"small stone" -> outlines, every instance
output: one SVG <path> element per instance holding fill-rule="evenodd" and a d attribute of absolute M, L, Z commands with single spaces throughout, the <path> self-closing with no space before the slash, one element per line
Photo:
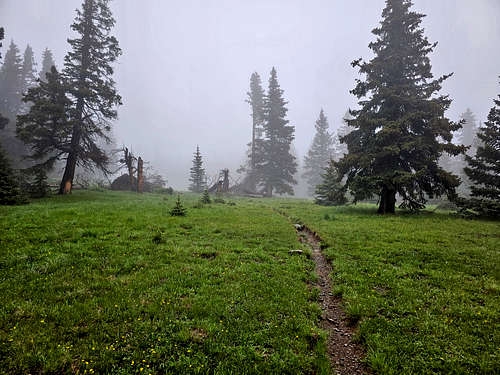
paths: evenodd
<path fill-rule="evenodd" d="M 295 249 L 297 250 L 291 250 L 290 249 L 289 254 L 294 255 L 301 255 L 303 254 L 303 250 Z"/>
<path fill-rule="evenodd" d="M 304 229 L 304 226 L 300 224 L 294 224 L 294 226 L 296 229 L 296 230 L 300 231 Z"/>

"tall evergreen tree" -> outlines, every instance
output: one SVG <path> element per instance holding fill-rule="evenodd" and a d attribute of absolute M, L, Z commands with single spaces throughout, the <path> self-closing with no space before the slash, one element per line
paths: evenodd
<path fill-rule="evenodd" d="M 9 47 L 5 55 L 4 62 L 0 70 L 0 112 L 12 120 L 14 119 L 18 112 L 21 104 L 21 96 L 23 85 L 23 62 L 18 47 L 12 40 Z"/>
<path fill-rule="evenodd" d="M 190 179 L 189 179 L 191 183 L 188 189 L 196 193 L 201 193 L 206 188 L 206 184 L 205 171 L 203 167 L 202 155 L 201 154 L 198 145 L 196 151 L 194 154 L 193 165 L 190 170 Z"/>
<path fill-rule="evenodd" d="M 488 119 L 484 127 L 480 128 L 477 134 L 480 142 L 474 157 L 466 155 L 466 160 L 469 166 L 464 169 L 467 175 L 474 184 L 471 188 L 472 199 L 463 199 L 459 200 L 459 204 L 466 209 L 470 209 L 480 215 L 500 217 L 500 94 L 498 100 L 494 100 L 495 105 L 489 112 Z"/>
<path fill-rule="evenodd" d="M 470 146 L 467 152 L 468 155 L 474 155 L 477 147 L 477 136 L 478 128 L 477 121 L 472 111 L 468 107 L 466 111 L 461 116 L 462 124 L 462 128 L 457 133 L 458 142 L 465 146 Z"/>
<path fill-rule="evenodd" d="M 47 82 L 40 81 L 38 86 L 29 89 L 23 99 L 27 103 L 31 103 L 28 113 L 18 116 L 17 127 L 17 136 L 28 146 L 31 152 L 28 156 L 36 162 L 35 169 L 49 171 L 56 161 L 67 155 L 71 147 L 73 127 L 68 118 L 68 114 L 72 106 L 72 102 L 67 95 L 68 90 L 61 76 L 53 65 L 51 72 L 46 75 Z"/>
<path fill-rule="evenodd" d="M 256 167 L 258 171 L 261 186 L 264 188 L 267 196 L 272 196 L 273 191 L 279 194 L 294 194 L 292 185 L 297 183 L 293 176 L 297 171 L 297 166 L 296 159 L 290 152 L 295 130 L 294 126 L 288 125 L 289 121 L 286 118 L 287 111 L 286 102 L 283 97 L 283 91 L 278 83 L 276 70 L 273 66 L 270 77 L 268 92 L 265 98 L 264 115 L 264 128 L 265 138 L 263 142 L 263 154 Z"/>
<path fill-rule="evenodd" d="M 339 158 L 341 158 L 348 153 L 348 149 L 346 144 L 341 142 L 340 140 L 342 139 L 346 136 L 351 132 L 352 128 L 349 127 L 348 122 L 348 121 L 353 119 L 353 117 L 351 116 L 349 111 L 347 111 L 343 117 L 342 120 L 342 124 L 338 130 L 337 135 L 338 133 L 337 141 L 338 139 L 336 150 L 336 152 Z"/>
<path fill-rule="evenodd" d="M 331 206 L 343 205 L 348 202 L 345 196 L 346 190 L 344 186 L 342 186 L 337 170 L 336 162 L 332 159 L 330 159 L 326 168 L 324 168 L 324 172 L 321 176 L 321 182 L 316 186 L 315 193 L 315 203 L 320 205 Z"/>
<path fill-rule="evenodd" d="M 43 51 L 42 58 L 42 66 L 40 71 L 39 78 L 42 81 L 46 81 L 46 74 L 51 72 L 51 68 L 56 66 L 52 52 L 47 48 Z"/>
<path fill-rule="evenodd" d="M 25 93 L 31 87 L 35 86 L 37 81 L 36 74 L 36 64 L 34 56 L 33 50 L 30 45 L 27 45 L 24 53 L 22 71 L 22 93 Z"/>
<path fill-rule="evenodd" d="M 351 112 L 355 119 L 347 121 L 354 130 L 342 139 L 347 143 L 349 152 L 339 163 L 339 171 L 342 176 L 347 176 L 347 185 L 354 195 L 355 200 L 370 198 L 375 194 L 380 196 L 378 213 L 395 213 L 396 193 L 402 198 L 401 207 L 416 210 L 424 207 L 427 197 L 446 195 L 454 199 L 459 181 L 457 177 L 438 166 L 438 160 L 443 152 L 454 155 L 464 152 L 464 148 L 452 144 L 452 133 L 462 126 L 451 121 L 444 116 L 452 101 L 448 97 L 438 95 L 442 84 L 451 74 L 434 80 L 429 57 L 436 45 L 429 43 L 421 26 L 423 15 L 410 10 L 412 4 L 410 0 L 386 0 L 386 6 L 383 11 L 381 25 L 372 31 L 378 38 L 369 45 L 375 56 L 368 63 L 358 59 L 351 64 L 366 76 L 364 80 L 358 80 L 352 92 L 359 100 L 360 109 Z"/>
<path fill-rule="evenodd" d="M 258 179 L 256 166 L 262 158 L 263 148 L 263 141 L 264 105 L 264 91 L 262 88 L 261 79 L 258 73 L 254 72 L 251 76 L 250 81 L 250 91 L 246 93 L 248 97 L 247 102 L 251 105 L 252 127 L 252 142 L 249 144 L 250 150 L 248 154 L 248 161 L 247 166 L 243 166 L 239 171 L 245 171 L 246 175 L 244 184 L 247 189 L 254 191 L 256 188 L 257 179 Z"/>
<path fill-rule="evenodd" d="M 302 176 L 308 184 L 308 190 L 310 194 L 314 193 L 317 185 L 321 183 L 322 179 L 322 175 L 329 161 L 333 158 L 335 153 L 334 146 L 334 137 L 329 131 L 329 126 L 327 118 L 324 113 L 323 109 L 321 109 L 318 120 L 316 121 L 315 126 L 316 132 L 312 143 L 307 154 L 304 158 L 304 172 Z"/>
<path fill-rule="evenodd" d="M 78 34 L 76 38 L 67 40 L 72 49 L 65 57 L 65 65 L 63 73 L 68 84 L 69 96 L 73 100 L 71 121 L 73 126 L 70 147 L 67 153 L 65 171 L 60 185 L 59 194 L 71 193 L 76 166 L 80 165 L 84 167 L 91 168 L 95 166 L 101 170 L 106 171 L 108 158 L 99 141 L 110 142 L 111 121 L 117 118 L 116 107 L 121 104 L 121 99 L 115 88 L 115 83 L 112 77 L 114 71 L 111 65 L 121 54 L 117 39 L 110 34 L 115 22 L 109 6 L 109 0 L 83 0 L 82 10 L 77 10 L 77 15 L 71 27 L 74 32 Z"/>
<path fill-rule="evenodd" d="M 4 129 L 7 124 L 8 124 L 9 120 L 6 118 L 2 116 L 1 111 L 0 114 L 0 130 Z M 5 33 L 3 27 L 0 27 L 0 48 L 1 48 L 3 44 L 2 41 L 4 38 Z M 2 58 L 1 52 L 0 53 L 0 62 Z M 1 145 L 0 143 L 0 147 L 1 149 Z"/>

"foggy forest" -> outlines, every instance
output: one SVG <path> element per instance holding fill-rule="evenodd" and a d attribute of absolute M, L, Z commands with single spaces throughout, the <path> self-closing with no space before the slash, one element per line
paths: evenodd
<path fill-rule="evenodd" d="M 0 0 L 0 367 L 1 374 L 495 374 L 500 370 L 500 1 L 496 0 L 266 0 Z"/>

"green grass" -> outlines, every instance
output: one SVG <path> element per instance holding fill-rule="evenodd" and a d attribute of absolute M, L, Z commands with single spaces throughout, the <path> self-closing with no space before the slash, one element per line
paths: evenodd
<path fill-rule="evenodd" d="M 193 209 L 199 196 L 183 195 L 188 217 L 170 217 L 176 197 L 162 195 L 102 192 L 78 192 L 70 196 L 40 200 L 28 206 L 0 208 L 0 374 L 39 373 L 159 374 L 168 373 L 266 374 L 329 373 L 329 366 L 325 351 L 325 334 L 318 328 L 319 312 L 312 262 L 305 257 L 290 256 L 287 250 L 302 248 L 290 223 L 272 209 L 277 209 L 315 229 L 325 241 L 325 254 L 332 260 L 334 293 L 342 296 L 344 307 L 353 325 L 358 326 L 360 340 L 367 350 L 367 362 L 376 374 L 494 374 L 500 367 L 500 222 L 464 220 L 442 212 L 425 212 L 419 215 L 377 216 L 373 205 L 325 209 L 303 200 L 230 200 L 237 205 L 215 204 Z"/>
<path fill-rule="evenodd" d="M 236 206 L 216 204 L 197 209 L 191 207 L 199 197 L 182 196 L 189 212 L 187 217 L 171 217 L 169 213 L 176 197 L 120 193 L 78 192 L 70 196 L 42 200 L 25 207 L 0 207 L 0 373 L 108 373 L 112 374 L 155 373 L 328 373 L 324 334 L 318 329 L 319 311 L 316 289 L 310 287 L 313 265 L 306 257 L 288 256 L 288 250 L 300 247 L 293 229 L 284 218 L 252 201 L 238 200 Z"/>
<path fill-rule="evenodd" d="M 359 324 L 359 338 L 367 349 L 367 363 L 377 374 L 495 374 L 500 370 L 500 222 L 464 220 L 442 212 L 424 212 L 418 215 L 411 215 L 400 212 L 394 216 L 379 216 L 375 214 L 376 207 L 369 205 L 333 208 L 314 206 L 308 201 L 284 200 L 273 202 L 274 207 L 305 223 L 318 232 L 328 246 L 324 251 L 334 265 L 333 283 L 335 293 L 342 296 L 345 310 L 353 324 Z"/>

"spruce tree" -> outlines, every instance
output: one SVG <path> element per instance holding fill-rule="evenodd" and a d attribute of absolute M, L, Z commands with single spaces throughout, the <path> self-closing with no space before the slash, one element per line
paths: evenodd
<path fill-rule="evenodd" d="M 336 152 L 338 157 L 341 158 L 348 153 L 348 149 L 346 144 L 340 141 L 351 132 L 352 128 L 349 127 L 348 122 L 348 121 L 353 119 L 353 117 L 351 116 L 349 111 L 347 111 L 343 117 L 342 120 L 342 124 L 338 130 L 337 134 L 338 134 L 337 138 L 336 147 Z"/>
<path fill-rule="evenodd" d="M 304 159 L 304 169 L 305 171 L 302 176 L 308 184 L 308 189 L 309 193 L 313 194 L 317 185 L 321 183 L 322 179 L 322 174 L 328 163 L 334 156 L 335 152 L 334 147 L 334 137 L 329 131 L 329 126 L 327 118 L 324 113 L 323 109 L 321 109 L 318 120 L 317 120 L 315 125 L 316 133 L 308 152 Z"/>
<path fill-rule="evenodd" d="M 175 205 L 170 212 L 170 215 L 173 216 L 185 216 L 186 214 L 186 210 L 182 204 L 181 200 L 180 199 L 180 195 L 178 195 Z"/>
<path fill-rule="evenodd" d="M 40 81 L 38 86 L 29 89 L 23 99 L 27 103 L 31 103 L 28 113 L 18 116 L 17 127 L 17 137 L 25 143 L 29 148 L 31 152 L 27 155 L 31 160 L 35 161 L 36 165 L 45 170 L 50 170 L 56 161 L 61 159 L 66 156 L 71 146 L 73 127 L 67 116 L 72 107 L 72 103 L 67 94 L 68 89 L 65 84 L 64 80 L 53 66 L 51 72 L 46 75 L 47 82 Z"/>
<path fill-rule="evenodd" d="M 6 125 L 7 125 L 9 121 L 7 118 L 3 117 L 1 111 L 0 112 L 0 130 L 4 129 Z M 1 48 L 3 44 L 2 41 L 4 38 L 5 33 L 3 27 L 0 27 L 0 48 Z M 1 52 L 0 53 L 0 62 L 2 58 Z M 1 149 L 1 145 L 0 143 L 0 147 Z"/>
<path fill-rule="evenodd" d="M 462 128 L 457 133 L 458 142 L 463 145 L 470 147 L 467 151 L 467 154 L 471 156 L 475 154 L 476 149 L 477 145 L 477 134 L 478 130 L 477 121 L 472 111 L 468 107 L 466 111 L 461 116 L 462 124 Z"/>
<path fill-rule="evenodd" d="M 260 185 L 264 188 L 267 196 L 271 197 L 273 192 L 294 195 L 293 186 L 297 183 L 293 177 L 297 170 L 296 158 L 291 153 L 291 144 L 294 138 L 295 127 L 288 125 L 289 121 L 286 118 L 287 111 L 286 102 L 283 97 L 283 91 L 278 83 L 276 70 L 273 66 L 270 77 L 268 92 L 265 98 L 264 113 L 264 128 L 265 138 L 263 142 L 263 154 L 256 167 L 258 171 Z"/>
<path fill-rule="evenodd" d="M 201 193 L 206 187 L 205 171 L 203 168 L 203 162 L 201 154 L 198 145 L 194 154 L 193 165 L 190 170 L 190 179 L 189 179 L 191 183 L 188 189 L 196 193 Z"/>
<path fill-rule="evenodd" d="M 88 168 L 96 167 L 103 171 L 107 172 L 108 157 L 99 142 L 101 141 L 110 142 L 111 121 L 117 118 L 116 107 L 121 104 L 121 99 L 115 88 L 115 83 L 112 77 L 114 71 L 111 65 L 121 54 L 117 39 L 110 34 L 115 22 L 109 6 L 109 0 L 83 0 L 82 10 L 77 10 L 77 15 L 71 28 L 77 35 L 76 39 L 68 39 L 71 49 L 65 57 L 65 61 L 63 74 L 65 78 L 72 103 L 71 113 L 72 131 L 70 148 L 67 153 L 65 171 L 60 185 L 59 194 L 71 193 L 76 166 L 81 165 Z"/>
<path fill-rule="evenodd" d="M 436 45 L 429 43 L 421 26 L 423 15 L 410 10 L 412 4 L 410 0 L 386 0 L 386 6 L 383 11 L 381 24 L 371 32 L 378 38 L 369 45 L 375 56 L 368 62 L 357 60 L 351 64 L 366 76 L 364 80 L 358 80 L 352 92 L 359 100 L 360 109 L 351 112 L 354 118 L 347 123 L 354 129 L 342 140 L 347 144 L 349 152 L 339 163 L 339 173 L 345 177 L 356 202 L 376 195 L 380 197 L 378 213 L 395 213 L 396 193 L 403 199 L 400 207 L 415 210 L 425 207 L 426 199 L 446 195 L 452 199 L 456 196 L 455 190 L 459 182 L 457 177 L 438 166 L 438 160 L 443 152 L 454 155 L 464 152 L 464 148 L 452 144 L 452 132 L 458 130 L 462 125 L 450 121 L 444 114 L 452 102 L 447 96 L 438 96 L 442 83 L 452 75 L 446 75 L 438 79 L 433 79 L 429 57 Z"/>
<path fill-rule="evenodd" d="M 21 192 L 19 185 L 18 180 L 2 147 L 0 145 L 0 205 L 11 205 L 22 204 L 27 203 L 26 199 Z"/>
<path fill-rule="evenodd" d="M 211 202 L 210 196 L 207 188 L 205 188 L 203 192 L 202 198 L 200 200 L 201 203 L 206 204 L 210 204 Z"/>
<path fill-rule="evenodd" d="M 460 199 L 459 202 L 463 209 L 468 210 L 480 215 L 496 217 L 500 217 L 500 94 L 498 100 L 494 100 L 495 105 L 490 111 L 485 126 L 480 128 L 477 134 L 480 142 L 474 157 L 466 155 L 466 160 L 468 165 L 465 169 L 465 173 L 474 184 L 471 188 L 471 199 Z"/>
<path fill-rule="evenodd" d="M 337 167 L 334 160 L 330 159 L 327 166 L 324 170 L 324 172 L 321 176 L 322 182 L 316 186 L 315 193 L 315 203 L 320 205 L 331 206 L 344 205 L 347 201 L 345 194 L 346 190 L 339 179 L 339 175 L 337 171 Z"/>
<path fill-rule="evenodd" d="M 33 51 L 30 45 L 27 45 L 24 53 L 22 69 L 22 93 L 25 93 L 30 88 L 36 85 L 37 78 L 36 77 L 36 64 Z"/>
<path fill-rule="evenodd" d="M 22 195 L 16 178 L 1 144 L 0 145 L 0 205 L 10 205 L 22 203 L 25 203 L 25 199 Z M 0 114 L 0 130 L 6 126 L 9 120 Z M 2 47 L 2 41 L 4 38 L 4 28 L 0 26 L 0 47 Z M 0 52 L 0 62 L 2 57 Z"/>
<path fill-rule="evenodd" d="M 248 190 L 255 191 L 258 178 L 256 166 L 262 158 L 263 148 L 263 141 L 264 105 L 264 91 L 262 88 L 261 79 L 258 73 L 254 72 L 251 76 L 250 81 L 250 91 L 246 93 L 248 97 L 247 102 L 251 105 L 252 127 L 252 140 L 250 144 L 250 150 L 248 154 L 248 161 L 247 165 L 240 168 L 241 172 L 245 171 L 246 173 L 244 184 Z"/>
<path fill-rule="evenodd" d="M 43 51 L 42 58 L 42 64 L 39 76 L 40 81 L 46 81 L 46 74 L 51 72 L 52 67 L 56 66 L 52 52 L 47 48 Z"/>
<path fill-rule="evenodd" d="M 23 64 L 19 49 L 15 43 L 12 40 L 9 47 L 5 55 L 4 62 L 0 70 L 0 112 L 12 120 L 14 119 L 18 112 L 21 104 L 21 96 L 23 85 L 23 77 L 22 72 L 23 68 Z"/>

